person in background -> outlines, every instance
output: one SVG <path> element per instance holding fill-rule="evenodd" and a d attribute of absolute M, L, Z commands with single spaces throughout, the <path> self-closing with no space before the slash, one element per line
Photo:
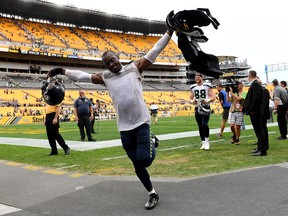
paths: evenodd
<path fill-rule="evenodd" d="M 95 133 L 98 133 L 99 125 L 100 118 L 101 104 L 99 100 L 97 98 L 95 105 L 93 107 L 94 113 L 94 117 L 97 121 L 98 119 L 97 128 L 96 126 L 96 131 L 94 130 Z"/>
<path fill-rule="evenodd" d="M 280 83 L 281 87 L 285 89 L 288 95 L 288 93 L 287 82 L 285 81 L 280 81 Z"/>
<path fill-rule="evenodd" d="M 228 101 L 231 102 L 232 102 L 229 112 L 230 112 L 230 128 L 233 134 L 231 141 L 232 145 L 234 142 L 237 146 L 239 144 L 239 140 L 241 132 L 241 125 L 243 125 L 244 118 L 243 107 L 244 101 L 248 93 L 243 91 L 244 84 L 241 82 L 237 82 L 238 92 L 239 93 L 233 93 L 231 86 L 230 89 L 230 93 Z"/>
<path fill-rule="evenodd" d="M 269 137 L 268 133 L 267 122 L 270 117 L 269 110 L 269 101 L 271 98 L 269 90 L 264 86 L 263 87 L 262 82 L 258 76 L 257 75 L 257 80 L 262 86 L 263 91 L 261 103 L 261 119 L 265 136 L 267 143 L 266 148 L 266 152 L 269 148 Z M 257 151 L 257 148 L 254 150 Z"/>
<path fill-rule="evenodd" d="M 64 151 L 65 156 L 70 154 L 70 149 L 68 145 L 65 142 L 62 136 L 59 132 L 60 125 L 59 124 L 60 105 L 50 105 L 46 104 L 46 117 L 44 123 L 44 124 L 46 128 L 46 132 L 50 147 L 51 147 L 51 152 L 47 155 L 49 156 L 58 155 L 58 151 L 56 141 L 57 141 Z"/>
<path fill-rule="evenodd" d="M 273 117 L 274 113 L 273 115 L 274 105 L 274 103 L 271 97 L 269 100 L 269 117 L 270 115 L 269 119 L 269 123 L 273 123 L 274 121 L 274 115 Z"/>
<path fill-rule="evenodd" d="M 248 79 L 250 83 L 250 87 L 244 102 L 243 109 L 243 110 L 245 114 L 250 116 L 250 119 L 255 133 L 257 137 L 258 142 L 258 146 L 256 150 L 251 153 L 252 156 L 267 156 L 268 142 L 267 138 L 265 134 L 263 123 L 264 122 L 260 120 L 264 117 L 260 114 L 264 112 L 262 111 L 261 110 L 262 105 L 263 90 L 262 86 L 257 80 L 257 72 L 253 70 L 250 70 L 248 75 Z"/>
<path fill-rule="evenodd" d="M 99 100 L 97 98 L 95 105 L 95 116 L 99 116 L 100 114 L 101 104 Z"/>
<path fill-rule="evenodd" d="M 95 117 L 96 117 L 95 112 L 96 114 L 96 104 L 94 104 L 93 99 L 94 98 L 90 98 L 90 101 L 92 105 L 93 118 L 91 120 L 91 132 L 92 134 L 96 133 L 94 129 Z"/>
<path fill-rule="evenodd" d="M 281 81 L 280 83 L 281 87 L 283 87 L 286 91 L 288 95 L 288 93 L 287 82 L 285 81 Z M 286 115 L 286 122 L 288 125 L 288 110 L 287 108 Z M 287 105 L 288 107 L 288 104 L 286 104 Z"/>
<path fill-rule="evenodd" d="M 153 124 L 157 124 L 158 122 L 158 108 L 157 103 L 156 105 L 153 101 L 150 107 L 150 110 L 152 118 L 152 122 Z"/>
<path fill-rule="evenodd" d="M 209 136 L 210 136 L 209 125 L 208 125 L 210 117 L 210 103 L 214 101 L 216 98 L 211 86 L 208 84 L 203 82 L 202 74 L 200 73 L 196 73 L 195 75 L 195 79 L 196 83 L 191 85 L 190 88 L 191 89 L 190 96 L 191 103 L 195 105 L 195 118 L 197 123 L 200 136 L 202 142 L 202 146 L 199 148 L 203 150 L 208 150 L 210 149 L 210 145 Z M 207 107 L 207 112 L 205 113 L 199 110 L 201 106 Z"/>
<path fill-rule="evenodd" d="M 229 101 L 228 100 L 228 93 L 223 89 L 223 85 L 222 84 L 218 84 L 216 87 L 216 88 L 219 93 L 218 92 L 219 101 L 223 109 L 222 115 L 222 119 L 220 128 L 220 132 L 215 135 L 220 138 L 224 135 L 223 134 L 227 120 L 229 116 L 229 110 L 231 106 L 231 102 Z"/>
<path fill-rule="evenodd" d="M 283 87 L 279 86 L 279 83 L 277 79 L 274 79 L 272 82 L 274 89 L 273 95 L 274 107 L 273 113 L 276 114 L 277 114 L 277 118 L 278 126 L 280 132 L 280 136 L 276 139 L 279 140 L 286 140 L 287 138 L 287 129 L 286 116 L 288 100 L 288 96 L 286 91 Z"/>
<path fill-rule="evenodd" d="M 75 121 L 76 121 L 79 128 L 81 138 L 81 142 L 85 140 L 85 134 L 84 127 L 85 127 L 88 140 L 89 141 L 96 141 L 96 140 L 92 138 L 91 131 L 91 121 L 94 117 L 92 108 L 92 104 L 90 100 L 85 96 L 85 92 L 83 89 L 79 90 L 79 98 L 76 99 L 74 103 L 74 109 Z"/>

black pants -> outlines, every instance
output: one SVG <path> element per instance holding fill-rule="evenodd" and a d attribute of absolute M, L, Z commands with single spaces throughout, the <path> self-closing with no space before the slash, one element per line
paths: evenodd
<path fill-rule="evenodd" d="M 268 147 L 268 130 L 264 128 L 264 121 L 260 119 L 264 118 L 258 113 L 253 113 L 255 114 L 250 114 L 250 119 L 255 133 L 258 140 L 258 151 L 264 152 L 267 151 Z"/>
<path fill-rule="evenodd" d="M 267 120 L 264 116 L 262 119 L 262 123 L 264 131 L 265 138 L 267 143 L 266 150 L 270 149 L 269 148 L 269 138 L 268 133 L 267 122 L 268 118 Z"/>
<path fill-rule="evenodd" d="M 209 130 L 210 132 L 208 124 L 210 118 L 210 114 L 209 114 L 206 116 L 200 115 L 197 110 L 196 108 L 195 110 L 195 117 L 198 127 L 200 136 L 202 141 L 204 141 L 206 140 L 204 139 L 209 137 Z"/>
<path fill-rule="evenodd" d="M 92 139 L 91 130 L 91 124 L 90 117 L 87 113 L 87 115 L 78 115 L 78 125 L 80 132 L 81 140 L 85 140 L 85 133 L 84 128 L 85 126 L 87 136 L 89 141 L 90 140 Z"/>
<path fill-rule="evenodd" d="M 47 136 L 51 149 L 51 153 L 58 153 L 56 142 L 57 141 L 64 151 L 68 149 L 68 147 L 65 142 L 63 138 L 59 132 L 60 125 L 59 124 L 59 118 L 56 125 L 53 124 L 53 120 L 54 118 L 56 113 L 55 112 L 53 113 L 46 114 L 46 132 Z"/>
<path fill-rule="evenodd" d="M 121 131 L 120 133 L 121 137 L 122 145 L 133 164 L 135 169 L 135 172 L 139 179 L 142 183 L 148 192 L 152 190 L 153 188 L 150 178 L 150 176 L 146 168 L 150 166 L 155 158 L 156 152 L 150 136 L 150 127 L 148 124 L 144 124 L 132 130 L 128 131 Z"/>
<path fill-rule="evenodd" d="M 287 108 L 286 105 L 278 105 L 277 110 L 277 117 L 278 127 L 282 138 L 286 138 L 287 136 L 287 129 L 286 116 L 286 112 Z"/>

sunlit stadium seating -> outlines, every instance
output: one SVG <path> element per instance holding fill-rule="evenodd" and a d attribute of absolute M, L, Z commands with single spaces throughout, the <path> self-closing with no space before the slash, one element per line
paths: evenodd
<path fill-rule="evenodd" d="M 147 53 L 159 39 L 159 36 L 154 36 L 138 35 L 122 33 L 116 33 L 72 27 L 62 26 L 44 23 L 30 22 L 32 21 L 5 18 L 1 17 L 0 20 L 0 40 L 8 40 L 21 43 L 22 44 L 15 45 L 15 50 L 30 50 L 36 52 L 45 52 L 68 55 L 76 54 L 79 56 L 92 56 L 100 57 L 103 52 L 107 50 L 111 50 L 121 55 L 121 58 L 127 60 L 135 60 Z M 181 56 L 181 52 L 174 41 L 170 40 L 169 44 L 160 54 L 156 60 L 157 62 L 170 63 L 184 63 L 183 58 L 178 58 Z"/>
<path fill-rule="evenodd" d="M 50 28 L 50 25 L 46 24 L 39 23 L 33 22 L 29 22 L 21 20 L 22 21 L 17 21 L 24 27 L 22 28 L 26 28 L 30 33 L 34 35 L 36 39 L 39 43 L 43 42 L 44 45 L 49 46 L 61 47 L 65 47 L 65 43 L 64 45 L 60 40 L 54 33 Z"/>
<path fill-rule="evenodd" d="M 108 46 L 110 45 L 105 45 L 106 43 L 100 36 L 98 31 L 96 30 L 83 29 L 77 28 L 76 31 L 83 36 L 88 40 L 91 46 L 91 49 L 104 51 L 112 47 Z"/>
<path fill-rule="evenodd" d="M 0 17 L 0 47 L 8 47 L 8 44 L 13 44 L 12 48 L 15 52 L 22 51 L 46 52 L 53 54 L 74 55 L 79 57 L 83 56 L 87 56 L 100 58 L 103 52 L 107 50 L 111 50 L 119 54 L 121 59 L 129 61 L 138 59 L 147 53 L 160 38 L 160 36 L 137 35 L 133 34 L 87 29 L 76 27 L 70 27 L 51 24 L 34 22 L 23 19 L 8 18 Z M 1 77 L 0 88 L 0 114 L 7 116 L 14 115 L 18 116 L 27 115 L 41 115 L 45 114 L 45 103 L 41 100 L 40 81 L 44 77 L 27 80 L 21 76 L 13 78 L 13 87 L 7 86 L 8 75 L 6 80 Z M 164 82 L 161 77 L 160 81 L 143 82 L 144 96 L 148 108 L 152 102 L 158 103 L 160 112 L 168 112 L 176 116 L 178 112 L 184 114 L 191 109 L 191 105 L 185 104 L 189 96 L 187 89 L 179 89 Z M 90 89 L 86 91 L 86 96 L 93 99 L 94 101 L 99 100 L 105 105 L 107 109 L 115 112 L 111 99 L 105 87 L 100 85 L 94 85 L 90 83 L 71 83 L 66 84 L 65 96 L 63 104 L 73 108 L 74 101 L 78 96 L 79 88 Z M 180 58 L 181 52 L 174 41 L 170 40 L 169 44 L 157 58 L 155 62 L 168 63 L 184 63 L 184 60 Z M 23 68 L 24 63 L 18 63 L 10 62 L 16 67 Z M 47 71 L 50 66 L 43 64 L 42 68 Z M 165 72 L 160 76 L 169 76 L 169 72 Z M 30 64 L 22 70 L 29 70 Z M 8 94 L 3 93 L 7 88 Z"/>
<path fill-rule="evenodd" d="M 14 116 L 33 115 L 45 115 L 45 102 L 38 102 L 41 97 L 41 93 L 40 89 L 32 89 L 2 88 L 1 97 L 0 116 L 9 116 L 16 115 Z M 155 90 L 151 91 L 144 91 L 144 99 L 148 107 L 148 109 L 153 102 L 159 105 L 159 116 L 189 116 L 194 115 L 194 107 L 189 101 L 189 91 L 158 91 Z M 115 112 L 110 96 L 106 90 L 86 90 L 86 98 L 93 98 L 93 101 L 99 100 L 104 105 L 106 110 L 110 110 L 110 114 Z M 63 104 L 69 107 L 73 110 L 73 106 L 75 99 L 77 99 L 79 95 L 79 89 L 67 89 L 65 97 Z M 218 100 L 217 100 L 211 104 L 211 108 L 215 114 L 222 114 L 222 108 L 220 105 Z M 19 108 L 15 109 L 15 103 L 12 102 L 18 101 L 18 107 Z M 212 90 L 217 94 L 218 93 L 216 89 Z M 245 87 L 245 91 L 249 91 L 247 87 Z M 7 102 L 11 102 L 9 106 L 7 106 Z M 4 93 L 8 89 L 8 94 Z"/>
<path fill-rule="evenodd" d="M 16 42 L 27 43 L 31 43 L 31 42 L 26 32 L 18 26 L 16 25 L 14 20 L 12 19 L 11 19 L 0 17 L 0 31 L 8 40 Z"/>

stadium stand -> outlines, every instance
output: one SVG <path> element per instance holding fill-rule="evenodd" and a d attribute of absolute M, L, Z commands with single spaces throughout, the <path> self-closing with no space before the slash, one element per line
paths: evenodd
<path fill-rule="evenodd" d="M 142 57 L 147 53 L 166 30 L 165 22 L 149 20 L 142 18 L 133 18 L 120 15 L 107 14 L 99 11 L 76 8 L 69 6 L 58 7 L 56 4 L 40 0 L 2 0 L 0 6 L 0 89 L 3 93 L 0 97 L 0 118 L 5 117 L 6 121 L 0 121 L 0 124 L 8 124 L 18 122 L 7 117 L 14 116 L 43 116 L 45 112 L 45 105 L 41 99 L 40 86 L 48 71 L 54 67 L 63 67 L 71 69 L 79 69 L 91 73 L 95 73 L 105 70 L 101 60 L 101 54 L 107 50 L 112 50 L 117 53 L 124 64 Z M 148 108 L 152 102 L 159 104 L 160 116 L 182 115 L 189 116 L 194 114 L 194 108 L 189 102 L 189 85 L 186 84 L 187 80 L 186 74 L 188 67 L 176 43 L 171 39 L 168 45 L 157 58 L 151 69 L 143 72 L 143 81 L 144 97 Z M 88 83 L 80 83 L 65 79 L 66 96 L 62 104 L 63 108 L 62 113 L 63 120 L 73 120 L 72 110 L 74 101 L 78 96 L 79 89 L 83 88 L 88 92 L 87 97 L 102 101 L 100 118 L 114 118 L 116 114 L 105 86 Z M 214 113 L 220 113 L 219 103 L 215 102 L 212 106 Z"/>

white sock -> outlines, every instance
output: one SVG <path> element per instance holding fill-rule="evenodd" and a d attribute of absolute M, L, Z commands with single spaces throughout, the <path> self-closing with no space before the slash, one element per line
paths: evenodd
<path fill-rule="evenodd" d="M 209 142 L 209 137 L 205 137 L 205 142 Z"/>
<path fill-rule="evenodd" d="M 149 193 L 148 191 L 148 195 L 150 195 L 157 192 L 155 191 L 154 187 Z"/>

